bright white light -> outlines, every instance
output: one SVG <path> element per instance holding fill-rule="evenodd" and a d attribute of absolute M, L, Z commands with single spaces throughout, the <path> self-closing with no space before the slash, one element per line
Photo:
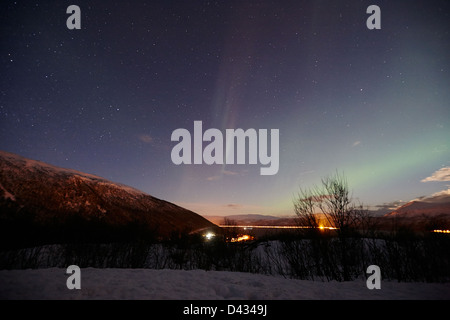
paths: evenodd
<path fill-rule="evenodd" d="M 208 241 L 209 240 L 211 239 L 216 235 L 214 233 L 210 232 L 209 232 L 204 235 Z"/>

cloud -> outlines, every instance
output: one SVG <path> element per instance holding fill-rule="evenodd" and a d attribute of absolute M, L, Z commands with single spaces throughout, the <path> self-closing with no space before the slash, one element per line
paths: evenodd
<path fill-rule="evenodd" d="M 414 201 L 433 202 L 444 202 L 442 201 L 449 202 L 450 200 L 450 185 L 446 185 L 447 189 L 442 190 L 434 193 L 430 195 L 418 197 L 410 201 Z"/>
<path fill-rule="evenodd" d="M 138 136 L 138 138 L 141 142 L 149 144 L 153 142 L 153 138 L 150 135 L 146 134 L 142 134 Z"/>
<path fill-rule="evenodd" d="M 241 209 L 243 206 L 240 204 L 235 204 L 231 203 L 224 206 L 231 209 Z"/>
<path fill-rule="evenodd" d="M 426 178 L 421 180 L 421 182 L 440 181 L 450 181 L 450 167 L 445 167 L 436 171 L 430 176 Z"/>
<path fill-rule="evenodd" d="M 398 208 L 406 203 L 407 202 L 400 200 L 396 200 L 398 201 L 394 201 L 377 205 L 373 206 L 374 210 L 379 211 L 392 211 Z"/>
<path fill-rule="evenodd" d="M 433 194 L 432 195 L 433 197 L 442 196 L 450 196 L 450 186 L 448 186 L 449 188 L 445 190 L 440 191 Z"/>
<path fill-rule="evenodd" d="M 357 145 L 361 144 L 361 141 L 355 141 L 352 145 L 352 147 L 359 146 Z"/>

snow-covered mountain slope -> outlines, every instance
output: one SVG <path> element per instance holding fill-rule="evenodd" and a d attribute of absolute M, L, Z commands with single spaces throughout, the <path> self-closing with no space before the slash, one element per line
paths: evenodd
<path fill-rule="evenodd" d="M 77 236 L 81 239 L 92 237 L 101 239 L 103 232 L 115 230 L 111 237 L 120 239 L 120 232 L 131 234 L 151 232 L 154 236 L 166 237 L 175 232 L 193 232 L 200 229 L 215 228 L 216 226 L 199 215 L 193 212 L 166 201 L 158 199 L 138 190 L 121 184 L 115 183 L 94 175 L 57 167 L 38 161 L 27 159 L 11 153 L 0 151 L 0 230 L 3 234 L 0 239 L 2 243 L 14 240 L 6 238 L 5 233 L 14 238 L 25 238 L 33 243 L 33 237 L 49 238 L 43 242 L 52 242 L 52 237 L 64 239 L 70 236 Z"/>
<path fill-rule="evenodd" d="M 403 216 L 407 217 L 428 216 L 446 215 L 450 215 L 450 196 L 443 200 L 438 202 L 434 201 L 423 201 L 417 200 L 409 202 L 402 206 L 387 214 L 386 216 Z"/>

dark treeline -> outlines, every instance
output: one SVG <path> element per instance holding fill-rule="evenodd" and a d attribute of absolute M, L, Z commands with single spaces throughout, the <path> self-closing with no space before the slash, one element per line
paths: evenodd
<path fill-rule="evenodd" d="M 314 234 L 301 231 L 294 233 L 278 234 L 276 238 L 259 239 L 251 242 L 231 243 L 219 237 L 207 241 L 200 235 L 179 234 L 166 241 L 140 241 L 109 243 L 72 243 L 8 250 L 0 252 L 0 269 L 19 269 L 53 267 L 66 268 L 74 263 L 80 267 L 111 268 L 181 269 L 188 270 L 199 269 L 259 273 L 271 275 L 279 275 L 290 278 L 325 281 L 346 281 L 364 277 L 368 266 L 374 264 L 380 267 L 383 279 L 403 281 L 418 281 L 437 282 L 450 281 L 450 239 L 449 235 L 431 233 L 422 235 L 402 229 L 395 233 L 378 235 L 377 237 L 365 237 L 355 234 L 342 240 L 332 231 L 321 231 Z"/>

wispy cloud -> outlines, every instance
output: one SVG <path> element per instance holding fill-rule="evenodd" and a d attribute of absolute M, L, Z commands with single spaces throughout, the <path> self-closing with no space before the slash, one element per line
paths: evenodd
<path fill-rule="evenodd" d="M 387 203 L 377 205 L 373 206 L 374 209 L 380 211 L 392 211 L 398 208 L 406 203 L 405 201 L 399 200 L 398 201 L 394 201 Z"/>
<path fill-rule="evenodd" d="M 242 206 L 244 205 L 231 203 L 226 205 L 225 206 L 225 207 L 236 210 L 236 209 L 240 209 L 244 207 Z"/>
<path fill-rule="evenodd" d="M 450 185 L 447 185 L 447 189 L 446 189 L 439 191 L 427 196 L 424 196 L 418 197 L 410 201 L 414 201 L 433 202 L 440 202 L 444 201 L 446 202 L 450 201 Z"/>
<path fill-rule="evenodd" d="M 431 197 L 437 197 L 450 196 L 450 186 L 446 186 L 449 188 L 447 189 L 445 189 L 440 191 L 433 194 L 432 195 Z"/>
<path fill-rule="evenodd" d="M 430 176 L 426 178 L 421 180 L 421 182 L 440 181 L 450 181 L 450 167 L 445 167 L 436 171 Z"/>
<path fill-rule="evenodd" d="M 355 141 L 352 145 L 352 147 L 355 147 L 361 144 L 361 141 Z"/>
<path fill-rule="evenodd" d="M 138 138 L 141 142 L 149 144 L 153 142 L 153 138 L 150 135 L 146 134 L 140 134 L 138 137 Z"/>

